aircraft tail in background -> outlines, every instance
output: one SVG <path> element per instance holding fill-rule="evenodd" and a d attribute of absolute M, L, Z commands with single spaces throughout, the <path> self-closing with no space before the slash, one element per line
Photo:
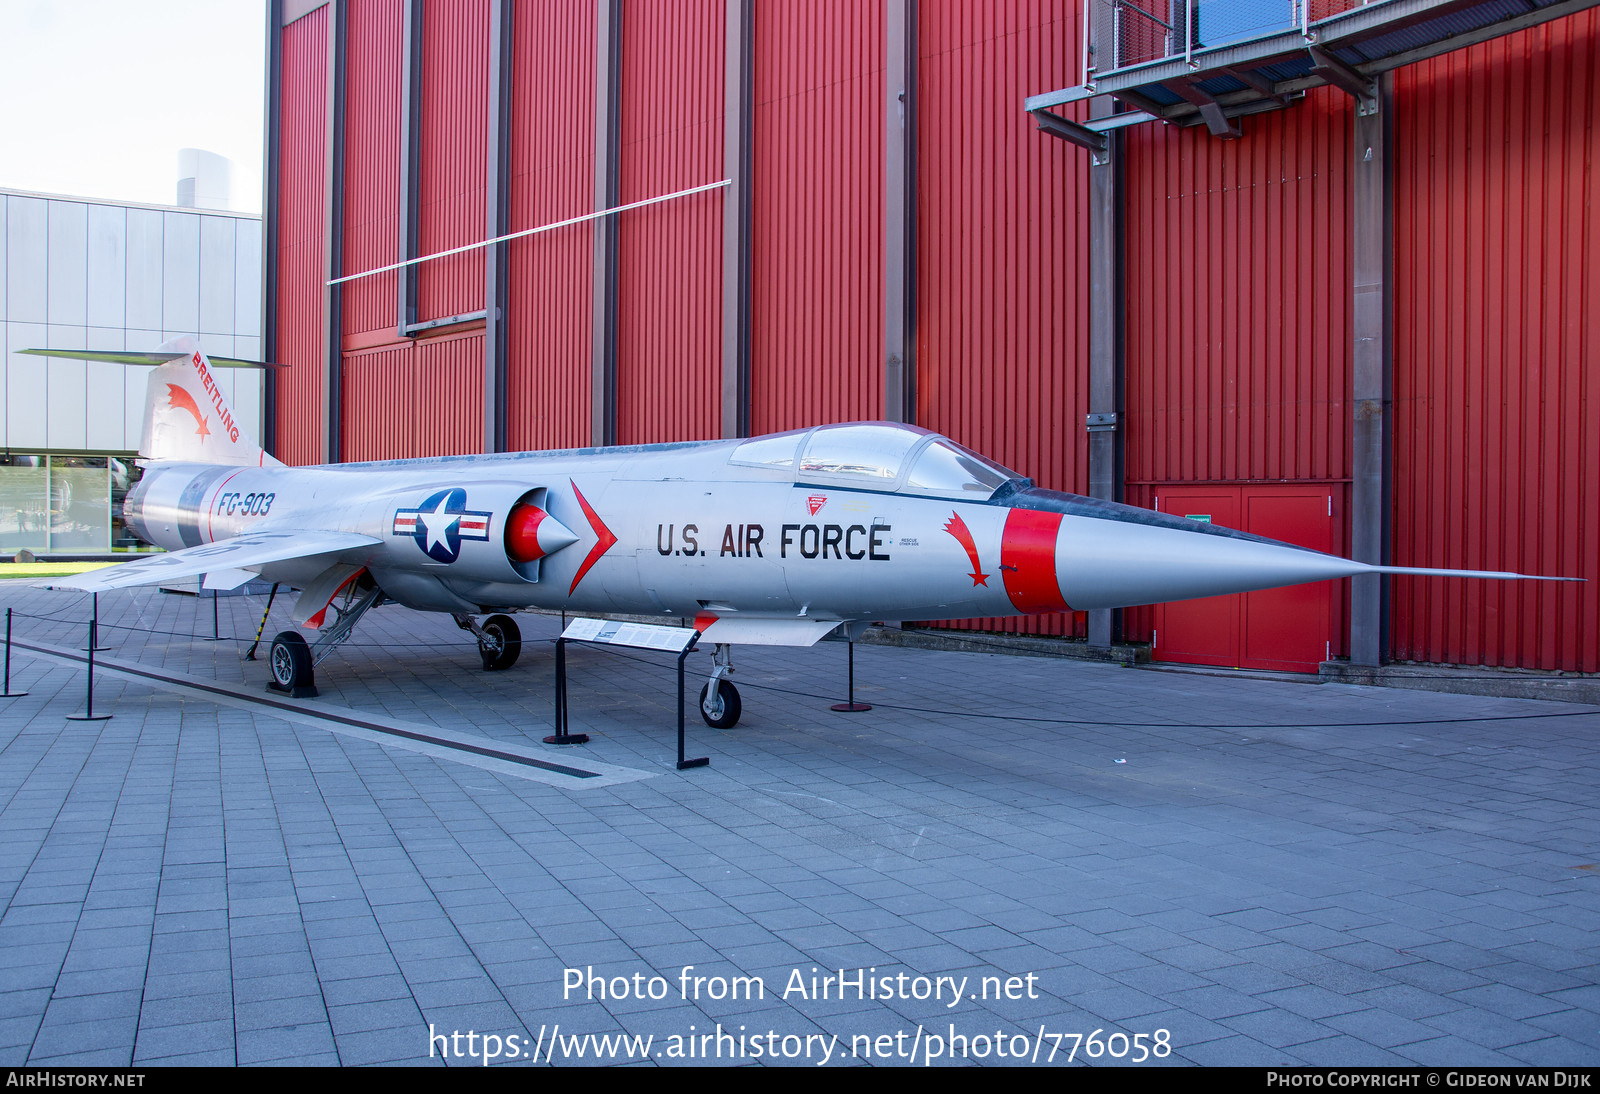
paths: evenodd
<path fill-rule="evenodd" d="M 280 462 L 264 452 L 238 422 L 214 373 L 214 364 L 200 349 L 195 337 L 186 335 L 167 341 L 155 352 L 47 349 L 30 349 L 17 352 L 37 356 L 156 366 L 148 378 L 139 455 L 148 460 L 203 463 L 227 466 L 282 466 Z M 250 361 L 221 359 L 218 363 L 227 367 L 273 367 Z"/>

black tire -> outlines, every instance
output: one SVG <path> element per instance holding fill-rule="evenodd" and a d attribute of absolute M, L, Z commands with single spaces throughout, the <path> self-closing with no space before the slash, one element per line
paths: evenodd
<path fill-rule="evenodd" d="M 511 617 L 501 614 L 488 617 L 482 625 L 483 636 L 479 637 L 479 650 L 485 671 L 501 671 L 510 668 L 519 659 L 521 643 L 519 627 Z"/>
<path fill-rule="evenodd" d="M 706 700 L 709 693 L 710 683 L 704 685 L 700 694 L 700 711 L 703 719 L 710 727 L 718 729 L 730 729 L 739 722 L 742 712 L 742 703 L 737 689 L 727 679 L 720 679 L 718 683 L 718 694 L 722 704 L 722 714 L 714 719 L 706 710 Z"/>
<path fill-rule="evenodd" d="M 314 686 L 314 666 L 309 646 L 298 632 L 280 632 L 272 641 L 269 656 L 269 665 L 274 684 L 282 690 L 287 691 Z"/>

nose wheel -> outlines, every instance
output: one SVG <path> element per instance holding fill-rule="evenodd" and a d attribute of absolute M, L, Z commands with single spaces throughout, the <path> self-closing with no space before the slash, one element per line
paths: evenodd
<path fill-rule="evenodd" d="M 717 729 L 728 729 L 738 724 L 742 711 L 741 697 L 735 686 L 725 679 L 717 679 L 714 692 L 712 681 L 703 686 L 700 698 L 700 709 L 703 718 L 708 725 Z"/>

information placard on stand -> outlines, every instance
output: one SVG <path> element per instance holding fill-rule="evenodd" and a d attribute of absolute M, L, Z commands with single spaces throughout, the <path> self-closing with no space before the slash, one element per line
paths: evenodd
<path fill-rule="evenodd" d="M 699 632 L 693 628 L 665 626 L 603 619 L 578 618 L 570 621 L 556 643 L 557 653 L 555 709 L 555 733 L 543 740 L 551 744 L 576 744 L 588 742 L 587 734 L 568 734 L 568 713 L 565 662 L 565 646 L 568 641 L 624 646 L 678 654 L 678 769 L 709 765 L 709 758 L 685 759 L 684 662 L 699 640 Z"/>

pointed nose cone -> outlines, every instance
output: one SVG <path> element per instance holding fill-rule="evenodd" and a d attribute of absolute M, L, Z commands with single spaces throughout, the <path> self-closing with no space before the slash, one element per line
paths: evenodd
<path fill-rule="evenodd" d="M 523 503 L 513 508 L 506 522 L 505 545 L 508 557 L 517 563 L 530 563 L 547 556 L 577 540 L 577 535 L 539 507 Z"/>
<path fill-rule="evenodd" d="M 1067 601 L 1076 609 L 1129 606 L 1192 599 L 1265 589 L 1348 576 L 1366 569 L 1361 564 L 1305 549 L 1195 522 L 1134 523 L 1112 519 L 1076 518 L 1064 517 L 1057 546 L 1058 572 Z"/>
<path fill-rule="evenodd" d="M 1013 584 L 1026 589 L 1032 571 L 1033 585 L 1045 585 L 1045 561 L 1052 552 L 1054 575 L 1061 599 L 1074 610 L 1122 607 L 1208 597 L 1345 577 L 1371 570 L 1363 564 L 1237 531 L 1133 507 L 1039 490 L 1026 491 L 1027 519 L 1016 509 L 1006 525 L 1006 541 L 1017 540 L 1005 582 L 1019 611 L 1049 610 L 1042 599 L 1038 606 L 1020 602 Z M 1017 533 L 1031 528 L 1026 540 Z"/>

